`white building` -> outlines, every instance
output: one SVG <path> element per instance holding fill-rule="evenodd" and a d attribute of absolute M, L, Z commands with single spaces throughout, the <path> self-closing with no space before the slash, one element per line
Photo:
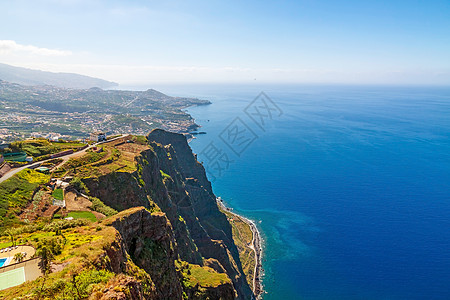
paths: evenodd
<path fill-rule="evenodd" d="M 90 140 L 93 141 L 98 142 L 102 141 L 106 141 L 106 134 L 102 132 L 95 132 L 90 134 Z"/>

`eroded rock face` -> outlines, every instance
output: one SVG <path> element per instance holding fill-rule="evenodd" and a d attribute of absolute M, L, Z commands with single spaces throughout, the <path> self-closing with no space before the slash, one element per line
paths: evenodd
<path fill-rule="evenodd" d="M 187 291 L 186 295 L 188 296 L 188 299 L 199 299 L 197 300 L 212 299 L 222 300 L 229 299 L 235 299 L 235 294 L 233 289 L 228 284 L 224 284 L 213 288 L 209 287 L 203 288 L 195 287 L 191 290 Z M 201 294 L 201 296 L 198 295 Z"/>
<path fill-rule="evenodd" d="M 158 158 L 157 167 L 170 177 L 165 179 L 165 184 L 170 200 L 170 209 L 176 206 L 177 214 L 181 216 L 185 221 L 191 236 L 203 257 L 217 259 L 232 281 L 240 299 L 249 299 L 252 294 L 243 274 L 238 251 L 232 238 L 232 229 L 225 215 L 218 209 L 215 196 L 212 191 L 211 184 L 207 179 L 204 167 L 197 161 L 188 144 L 185 136 L 156 129 L 148 135 L 148 140 Z M 162 199 L 153 198 L 158 205 L 163 206 Z M 172 220 L 168 214 L 169 219 Z"/>
<path fill-rule="evenodd" d="M 182 283 L 189 280 L 190 272 L 188 278 L 175 264 L 176 259 L 183 264 L 188 264 L 178 260 L 177 245 L 175 241 L 172 226 L 164 213 L 160 212 L 151 213 L 143 207 L 137 207 L 123 211 L 117 215 L 106 219 L 104 224 L 113 227 L 117 230 L 116 235 L 112 242 L 104 247 L 105 252 L 93 265 L 98 269 L 107 269 L 119 275 L 101 292 L 101 299 L 153 299 L 157 300 L 170 299 L 180 300 L 185 299 L 216 299 L 227 300 L 235 299 L 236 293 L 229 278 L 214 286 L 207 284 L 198 283 L 194 285 L 186 285 Z M 225 271 L 217 260 L 209 259 L 204 262 L 218 269 L 217 273 L 224 273 Z M 141 268 L 141 270 L 136 272 L 136 268 Z"/>
<path fill-rule="evenodd" d="M 144 189 L 139 184 L 136 174 L 124 172 L 114 172 L 95 178 L 87 178 L 83 180 L 88 187 L 91 195 L 100 199 L 107 205 L 119 211 L 121 211 L 132 207 L 143 206 L 148 208 L 150 204 Z"/>
<path fill-rule="evenodd" d="M 157 294 L 159 299 L 182 299 L 182 287 L 174 263 L 178 255 L 171 225 L 164 213 L 150 213 L 144 207 L 123 218 L 119 218 L 110 224 L 121 234 L 126 250 L 135 264 L 145 270 L 150 276 L 155 285 Z"/>
<path fill-rule="evenodd" d="M 102 291 L 102 295 L 100 300 L 137 300 L 146 299 L 143 294 L 142 291 L 141 283 L 133 277 L 127 276 L 122 276 L 116 281 L 115 281 L 109 285 Z"/>

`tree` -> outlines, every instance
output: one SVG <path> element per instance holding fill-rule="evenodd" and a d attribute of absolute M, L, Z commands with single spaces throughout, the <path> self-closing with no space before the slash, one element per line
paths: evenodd
<path fill-rule="evenodd" d="M 14 246 L 16 245 L 15 240 L 14 233 L 10 230 L 9 229 L 6 233 L 10 238 L 10 239 L 13 247 Z"/>
<path fill-rule="evenodd" d="M 41 257 L 41 261 L 40 261 L 39 265 L 41 269 L 44 274 L 43 282 L 40 290 L 38 295 L 38 299 L 40 299 L 42 292 L 43 292 L 47 276 L 51 271 L 51 262 L 57 254 L 61 253 L 62 248 L 56 239 L 52 238 L 53 239 L 47 239 L 39 242 L 36 248 L 36 255 Z"/>
<path fill-rule="evenodd" d="M 70 186 L 71 184 L 78 192 L 87 194 L 89 191 L 83 181 L 78 177 L 74 177 L 70 182 Z"/>
<path fill-rule="evenodd" d="M 36 251 L 36 255 L 41 257 L 40 267 L 44 274 L 45 275 L 49 274 L 51 271 L 51 262 L 54 258 L 55 254 L 55 250 L 57 251 L 54 246 L 55 246 L 53 242 L 53 241 L 43 241 L 38 244 Z"/>
<path fill-rule="evenodd" d="M 16 253 L 14 256 L 14 260 L 18 263 L 22 262 L 25 257 L 26 256 L 22 253 Z"/>

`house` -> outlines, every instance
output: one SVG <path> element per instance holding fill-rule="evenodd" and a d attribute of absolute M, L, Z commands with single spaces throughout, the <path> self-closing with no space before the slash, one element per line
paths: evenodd
<path fill-rule="evenodd" d="M 106 134 L 102 132 L 95 132 L 90 134 L 90 140 L 93 141 L 97 142 L 106 141 Z"/>

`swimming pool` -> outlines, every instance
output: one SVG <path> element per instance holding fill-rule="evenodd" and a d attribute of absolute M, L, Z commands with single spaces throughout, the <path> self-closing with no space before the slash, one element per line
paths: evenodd
<path fill-rule="evenodd" d="M 2 267 L 5 263 L 7 259 L 8 258 L 3 258 L 1 259 L 0 260 L 0 267 Z"/>

